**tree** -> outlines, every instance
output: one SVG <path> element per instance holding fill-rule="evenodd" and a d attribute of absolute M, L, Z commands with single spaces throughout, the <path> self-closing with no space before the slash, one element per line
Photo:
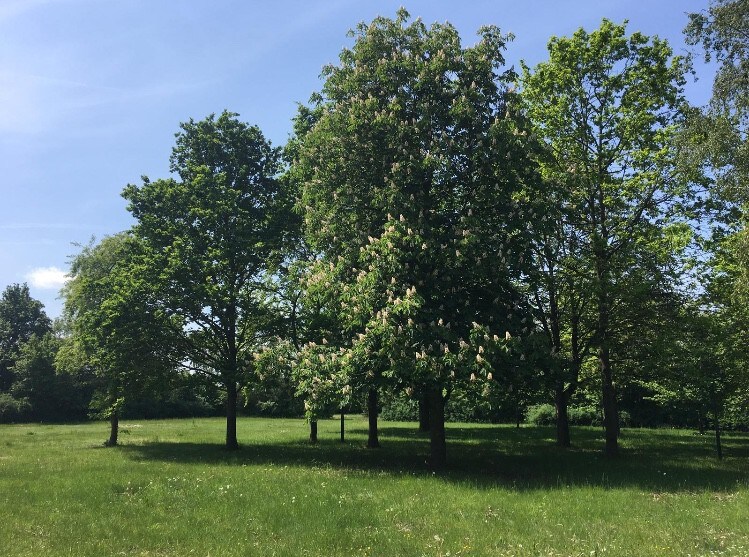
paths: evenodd
<path fill-rule="evenodd" d="M 533 68 L 523 67 L 522 91 L 528 116 L 535 126 L 535 133 L 545 145 L 544 179 L 556 186 L 560 201 L 568 207 L 569 224 L 581 241 L 580 253 L 591 270 L 591 303 L 595 313 L 594 340 L 601 376 L 607 454 L 617 454 L 618 421 L 615 379 L 611 350 L 614 343 L 615 309 L 619 303 L 622 279 L 628 276 L 631 263 L 637 259 L 632 253 L 642 248 L 640 239 L 644 237 L 660 238 L 659 230 L 677 216 L 684 200 L 690 198 L 689 182 L 676 165 L 673 137 L 684 105 L 682 90 L 685 61 L 673 55 L 666 41 L 635 33 L 627 38 L 625 27 L 604 19 L 599 29 L 591 33 L 580 29 L 569 38 L 552 38 L 548 45 L 549 59 Z"/>
<path fill-rule="evenodd" d="M 546 183 L 533 196 L 539 217 L 528 224 L 531 234 L 531 264 L 527 279 L 528 296 L 541 330 L 545 336 L 548 354 L 542 375 L 543 386 L 550 394 L 554 405 L 556 417 L 556 443 L 562 447 L 569 447 L 571 443 L 568 412 L 569 403 L 578 387 L 583 363 L 591 354 L 594 329 L 589 296 L 593 282 L 593 274 L 590 265 L 586 265 L 583 251 L 584 241 L 571 224 L 571 213 L 575 211 L 565 202 L 564 195 L 554 191 L 556 184 Z"/>
<path fill-rule="evenodd" d="M 30 405 L 30 419 L 41 421 L 64 421 L 85 419 L 92 391 L 91 377 L 84 373 L 69 374 L 57 372 L 56 357 L 63 342 L 59 337 L 52 333 L 47 333 L 42 336 L 34 335 L 22 345 L 13 369 L 16 379 L 10 391 L 15 399 L 27 401 Z"/>
<path fill-rule="evenodd" d="M 690 14 L 690 21 L 684 32 L 688 43 L 703 46 L 705 61 L 715 60 L 718 67 L 713 83 L 712 96 L 708 105 L 702 109 L 691 111 L 685 136 L 687 147 L 684 151 L 689 161 L 696 166 L 707 165 L 715 182 L 711 197 L 723 209 L 715 220 L 725 226 L 717 232 L 723 243 L 721 250 L 723 261 L 730 255 L 733 269 L 729 274 L 733 277 L 732 288 L 733 296 L 744 300 L 745 309 L 749 302 L 749 229 L 747 223 L 749 204 L 749 78 L 749 2 L 745 0 L 713 0 L 706 11 Z M 749 322 L 749 312 L 745 311 L 745 320 Z"/>
<path fill-rule="evenodd" d="M 0 391 L 7 391 L 11 386 L 14 380 L 14 375 L 12 369 L 19 354 L 22 345 L 34 335 L 41 336 L 51 331 L 51 322 L 44 311 L 42 303 L 31 297 L 28 285 L 24 284 L 14 284 L 7 286 L 0 298 Z"/>
<path fill-rule="evenodd" d="M 707 107 L 691 113 L 690 130 L 696 140 L 692 145 L 699 162 L 707 161 L 712 169 L 721 195 L 737 203 L 749 203 L 749 189 L 746 182 L 749 176 L 749 79 L 749 2 L 745 0 L 712 0 L 707 11 L 689 14 L 690 20 L 684 32 L 689 45 L 702 45 L 705 61 L 716 61 L 718 67 L 713 84 L 712 96 Z"/>
<path fill-rule="evenodd" d="M 314 121 L 304 136 L 292 170 L 301 186 L 306 238 L 318 255 L 306 280 L 306 289 L 322 298 L 339 325 L 333 336 L 308 345 L 300 357 L 300 368 L 307 373 L 311 404 L 328 398 L 327 393 L 387 389 L 426 394 L 429 405 L 431 465 L 437 469 L 446 463 L 444 405 L 454 386 L 473 378 L 492 381 L 507 370 L 510 337 L 530 330 L 530 322 L 513 283 L 522 268 L 524 213 L 513 198 L 523 181 L 534 179 L 533 165 L 524 156 L 522 131 L 511 110 L 514 96 L 508 89 L 514 73 L 501 70 L 506 39 L 496 27 L 481 28 L 476 46 L 463 48 L 456 30 L 450 24 L 426 26 L 401 9 L 394 20 L 383 18 L 356 27 L 354 47 L 341 51 L 339 64 L 325 67 L 322 94 L 313 97 L 313 107 L 302 112 Z"/>
<path fill-rule="evenodd" d="M 169 336 L 175 339 L 179 364 L 211 382 L 222 384 L 225 390 L 227 415 L 226 448 L 238 449 L 236 426 L 238 385 L 243 384 L 251 369 L 253 351 L 262 344 L 267 323 L 272 317 L 266 298 L 265 278 L 282 258 L 287 232 L 289 199 L 276 177 L 280 169 L 279 150 L 271 146 L 257 127 L 240 122 L 236 114 L 224 112 L 217 117 L 183 123 L 170 158 L 170 169 L 178 177 L 151 181 L 144 176 L 142 186 L 128 185 L 122 194 L 129 202 L 128 208 L 137 222 L 132 233 L 145 245 L 148 263 L 144 270 L 153 289 L 157 309 L 165 315 L 170 326 Z"/>
<path fill-rule="evenodd" d="M 687 306 L 677 322 L 678 337 L 671 348 L 669 363 L 657 379 L 647 385 L 652 391 L 652 398 L 663 405 L 695 408 L 699 415 L 701 429 L 703 420 L 711 422 L 715 435 L 716 454 L 719 459 L 723 457 L 721 438 L 722 426 L 729 402 L 737 396 L 746 397 L 746 368 L 748 361 L 744 348 L 749 340 L 749 332 L 735 320 L 730 307 L 715 297 L 716 289 L 714 284 L 698 303 Z"/>
<path fill-rule="evenodd" d="M 157 308 L 144 266 L 150 263 L 143 245 L 128 232 L 103 238 L 98 244 L 91 243 L 70 259 L 70 280 L 62 290 L 64 301 L 64 318 L 68 334 L 56 356 L 56 364 L 59 369 L 75 375 L 84 370 L 92 372 L 98 378 L 100 386 L 94 401 L 100 415 L 110 420 L 110 434 L 107 446 L 118 445 L 119 416 L 126 397 L 136 395 L 146 389 L 154 390 L 165 387 L 167 372 L 174 366 L 170 338 L 165 336 L 167 316 Z"/>

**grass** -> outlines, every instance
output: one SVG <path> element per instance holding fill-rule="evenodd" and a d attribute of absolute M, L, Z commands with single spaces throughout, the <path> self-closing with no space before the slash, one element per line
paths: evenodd
<path fill-rule="evenodd" d="M 307 428 L 301 420 L 239 419 L 240 451 L 228 452 L 221 447 L 224 423 L 219 419 L 145 421 L 122 424 L 121 448 L 102 448 L 101 443 L 107 436 L 107 424 L 0 426 L 0 554 L 7 556 L 347 556 L 352 555 L 381 556 L 624 556 L 749 555 L 749 434 L 725 435 L 726 458 L 719 462 L 713 455 L 712 438 L 685 431 L 657 430 L 624 430 L 621 456 L 613 461 L 602 457 L 600 431 L 589 427 L 573 429 L 574 448 L 562 451 L 553 445 L 553 429 L 457 424 L 448 427 L 449 470 L 436 475 L 427 469 L 428 439 L 415 432 L 415 424 L 383 423 L 380 450 L 366 450 L 366 421 L 350 417 L 346 444 L 338 441 L 338 421 L 321 421 L 319 445 L 306 444 Z"/>

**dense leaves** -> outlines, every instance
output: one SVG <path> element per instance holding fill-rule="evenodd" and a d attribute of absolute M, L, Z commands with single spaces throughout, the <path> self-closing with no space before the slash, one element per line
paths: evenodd
<path fill-rule="evenodd" d="M 550 39 L 548 60 L 517 75 L 505 66 L 504 52 L 510 37 L 493 26 L 481 28 L 474 46 L 465 46 L 450 23 L 427 25 L 403 11 L 356 26 L 338 61 L 323 68 L 321 90 L 297 110 L 293 134 L 283 150 L 272 146 L 258 129 L 228 112 L 182 123 L 170 160 L 171 177 L 126 186 L 123 195 L 136 222 L 132 229 L 84 247 L 71 261 L 71 280 L 64 289 L 65 320 L 57 335 L 24 284 L 7 288 L 0 306 L 0 419 L 51 419 L 73 412 L 68 389 L 97 389 L 92 404 L 112 421 L 110 444 L 116 444 L 117 418 L 127 408 L 149 415 L 213 413 L 221 390 L 227 414 L 226 446 L 237 449 L 236 416 L 240 398 L 250 411 L 275 415 L 306 413 L 315 439 L 317 418 L 366 408 L 369 418 L 368 448 L 379 446 L 377 416 L 382 406 L 389 417 L 416 417 L 430 435 L 432 467 L 446 464 L 445 419 L 556 423 L 558 445 L 571 445 L 569 423 L 604 424 L 607 454 L 617 453 L 621 410 L 635 425 L 712 425 L 719 454 L 722 425 L 746 426 L 749 265 L 746 218 L 747 46 L 747 1 L 715 0 L 705 12 L 691 15 L 686 37 L 719 65 L 712 101 L 703 109 L 686 106 L 682 88 L 689 60 L 673 54 L 667 43 L 604 19 L 598 29 Z"/>
<path fill-rule="evenodd" d="M 643 278 L 653 284 L 659 283 L 671 253 L 661 247 L 668 242 L 667 225 L 675 223 L 692 198 L 691 176 L 684 174 L 677 163 L 674 137 L 685 102 L 682 96 L 684 60 L 673 56 L 667 42 L 635 33 L 627 37 L 625 26 L 604 20 L 600 28 L 590 33 L 581 29 L 568 38 L 553 38 L 549 44 L 549 60 L 532 69 L 524 67 L 522 85 L 524 108 L 543 147 L 540 163 L 544 178 L 548 183 L 562 221 L 562 241 L 553 236 L 541 246 L 556 255 L 540 259 L 545 277 L 546 303 L 537 304 L 547 313 L 553 311 L 550 286 L 571 305 L 572 313 L 557 314 L 571 332 L 577 319 L 578 346 L 567 347 L 573 365 L 578 367 L 586 342 L 594 342 L 601 372 L 607 453 L 616 454 L 618 429 L 615 376 L 612 359 L 622 316 L 617 310 L 641 298 L 641 292 L 631 296 L 633 288 L 641 288 Z M 589 286 L 587 301 L 594 316 L 591 338 L 581 330 L 583 315 L 573 308 L 578 294 L 565 285 L 564 274 L 550 284 L 550 273 L 570 249 L 581 282 L 577 288 Z M 552 345 L 561 352 L 561 342 L 552 331 Z"/>
<path fill-rule="evenodd" d="M 175 363 L 225 387 L 227 399 L 227 448 L 237 448 L 236 417 L 238 386 L 248 380 L 252 364 L 252 351 L 264 342 L 273 316 L 267 301 L 265 279 L 280 262 L 290 220 L 287 213 L 289 202 L 276 176 L 280 169 L 280 152 L 267 141 L 258 128 L 241 122 L 232 113 L 224 112 L 218 116 L 182 124 L 170 161 L 170 170 L 179 177 L 152 181 L 145 177 L 141 186 L 130 185 L 122 192 L 137 223 L 132 232 L 144 246 L 142 272 L 150 287 L 155 310 L 164 315 L 169 327 L 166 333 L 174 341 Z"/>
<path fill-rule="evenodd" d="M 0 391 L 7 391 L 14 381 L 13 368 L 22 346 L 26 342 L 34 335 L 41 336 L 51 331 L 51 322 L 44 311 L 41 302 L 32 298 L 27 284 L 12 284 L 4 290 L 0 299 Z"/>

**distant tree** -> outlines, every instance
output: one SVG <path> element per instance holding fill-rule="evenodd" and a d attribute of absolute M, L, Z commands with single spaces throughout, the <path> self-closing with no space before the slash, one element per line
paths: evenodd
<path fill-rule="evenodd" d="M 91 377 L 84 373 L 68 374 L 57 372 L 56 357 L 63 341 L 52 333 L 47 333 L 42 336 L 33 336 L 22 345 L 14 367 L 15 381 L 10 391 L 16 399 L 27 401 L 30 405 L 30 418 L 39 421 L 60 421 L 81 420 L 86 418 L 93 387 Z"/>
<path fill-rule="evenodd" d="M 684 152 L 689 162 L 697 166 L 706 165 L 715 181 L 711 198 L 721 210 L 713 221 L 721 224 L 716 234 L 722 244 L 719 250 L 725 277 L 730 277 L 732 297 L 743 300 L 744 320 L 749 322 L 749 267 L 749 165 L 749 58 L 749 0 L 711 0 L 708 10 L 690 15 L 690 21 L 684 32 L 688 43 L 702 46 L 706 61 L 715 61 L 718 67 L 713 84 L 712 95 L 708 105 L 702 109 L 691 110 L 688 122 Z M 733 307 L 738 311 L 739 303 Z"/>
<path fill-rule="evenodd" d="M 0 391 L 8 391 L 14 380 L 14 375 L 12 369 L 19 354 L 22 345 L 30 339 L 33 335 L 42 336 L 51 331 L 51 322 L 44 311 L 42 303 L 31 297 L 28 284 L 11 284 L 5 289 L 0 297 Z"/>
<path fill-rule="evenodd" d="M 601 377 L 607 455 L 617 454 L 619 428 L 617 411 L 616 374 L 612 361 L 612 348 L 615 342 L 616 314 L 632 263 L 638 259 L 637 251 L 650 249 L 645 244 L 663 237 L 662 228 L 676 219 L 690 196 L 690 179 L 679 171 L 674 146 L 675 128 L 682 118 L 685 61 L 674 56 L 666 41 L 636 33 L 626 37 L 626 27 L 604 20 L 599 29 L 590 33 L 581 29 L 568 38 L 554 38 L 548 43 L 549 59 L 533 68 L 523 67 L 522 92 L 528 116 L 535 126 L 534 132 L 546 146 L 546 159 L 543 165 L 544 178 L 555 187 L 558 201 L 567 207 L 567 222 L 580 242 L 578 253 L 581 267 L 590 269 L 590 299 L 595 318 L 593 333 Z"/>
<path fill-rule="evenodd" d="M 706 160 L 713 171 L 721 196 L 739 204 L 749 203 L 749 89 L 749 0 L 711 0 L 708 10 L 690 14 L 690 20 L 685 30 L 686 39 L 689 44 L 702 46 L 705 60 L 717 62 L 718 68 L 713 84 L 712 96 L 706 108 L 692 112 L 689 127 L 694 139 L 692 153 L 701 162 Z"/>
<path fill-rule="evenodd" d="M 704 303 L 700 306 L 694 305 L 686 308 L 675 326 L 679 333 L 669 354 L 670 358 L 655 381 L 647 384 L 652 393 L 651 398 L 664 406 L 696 408 L 702 428 L 703 420 L 711 424 L 715 434 L 716 453 L 719 459 L 723 457 L 721 433 L 730 401 L 737 397 L 747 401 L 749 378 L 747 367 L 749 359 L 744 348 L 749 342 L 749 332 L 742 324 L 736 321 L 728 306 Z"/>
<path fill-rule="evenodd" d="M 170 170 L 178 177 L 153 181 L 144 177 L 142 186 L 130 185 L 122 192 L 137 223 L 132 232 L 146 247 L 147 264 L 143 271 L 154 292 L 155 308 L 167 318 L 180 365 L 210 382 L 224 385 L 227 412 L 226 448 L 238 449 L 236 426 L 238 387 L 246 382 L 252 368 L 253 352 L 268 338 L 268 327 L 274 318 L 271 305 L 267 301 L 266 279 L 283 259 L 290 216 L 290 199 L 277 177 L 280 170 L 280 152 L 267 141 L 257 127 L 240 122 L 236 114 L 224 112 L 217 117 L 183 123 L 170 158 Z"/>
<path fill-rule="evenodd" d="M 554 190 L 560 184 L 547 182 L 545 186 L 527 192 L 534 200 L 538 217 L 528 223 L 531 234 L 530 267 L 526 280 L 527 294 L 540 329 L 546 339 L 547 357 L 541 373 L 542 388 L 549 393 L 555 409 L 556 423 L 556 443 L 563 448 L 571 445 L 568 409 L 571 400 L 578 388 L 583 363 L 590 355 L 593 348 L 594 322 L 590 293 L 594 280 L 594 272 L 584 256 L 584 240 L 571 224 L 575 209 L 566 202 L 564 194 Z M 546 158 L 542 148 L 539 163 L 543 167 Z"/>
<path fill-rule="evenodd" d="M 524 214 L 513 197 L 523 181 L 535 178 L 532 165 L 525 156 L 523 134 L 513 113 L 512 71 L 502 69 L 506 39 L 495 26 L 482 28 L 476 46 L 463 48 L 456 29 L 448 24 L 427 26 L 400 10 L 396 19 L 379 18 L 355 28 L 353 48 L 342 50 L 339 64 L 325 67 L 322 92 L 300 116 L 313 121 L 303 138 L 292 168 L 302 186 L 301 204 L 308 243 L 319 256 L 311 263 L 304 287 L 333 314 L 338 331 L 305 347 L 300 357 L 301 380 L 310 392 L 308 403 L 311 407 L 354 392 L 367 396 L 370 418 L 376 415 L 376 395 L 378 388 L 425 394 L 429 405 L 432 467 L 446 464 L 444 408 L 454 386 L 471 379 L 490 381 L 506 372 L 510 351 L 505 331 L 514 335 L 529 331 L 531 326 L 513 282 L 522 267 Z"/>
<path fill-rule="evenodd" d="M 164 334 L 169 331 L 165 314 L 158 309 L 144 267 L 150 263 L 143 245 L 131 234 L 121 233 L 102 239 L 100 243 L 86 245 L 70 262 L 70 280 L 62 290 L 64 301 L 64 315 L 68 336 L 64 340 L 56 356 L 56 367 L 74 375 L 83 372 L 93 373 L 98 378 L 99 388 L 93 403 L 101 416 L 110 420 L 110 435 L 107 446 L 118 445 L 119 416 L 126 397 L 134 396 L 146 389 L 155 390 L 165 386 L 168 371 L 174 367 L 173 340 Z"/>

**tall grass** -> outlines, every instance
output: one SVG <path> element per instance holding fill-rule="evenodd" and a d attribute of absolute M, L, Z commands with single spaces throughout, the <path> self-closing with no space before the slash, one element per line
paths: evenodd
<path fill-rule="evenodd" d="M 338 421 L 321 421 L 319 445 L 307 444 L 305 423 L 297 420 L 241 419 L 239 423 L 240 451 L 228 452 L 222 448 L 224 421 L 215 419 L 132 422 L 123 424 L 122 447 L 102 448 L 107 432 L 106 424 L 0 426 L 0 556 L 170 556 L 339 555 L 428 556 L 484 555 L 501 556 L 680 555 L 749 555 L 749 435 L 726 435 L 726 459 L 715 459 L 711 439 L 685 431 L 624 430 L 621 458 L 608 461 L 602 454 L 599 429 L 573 428 L 574 448 L 565 450 L 554 447 L 552 429 L 457 424 L 448 428 L 449 470 L 435 475 L 427 468 L 428 440 L 407 423 L 386 423 L 381 432 L 382 449 L 366 450 L 366 421 L 348 418 L 347 442 L 338 442 Z"/>

